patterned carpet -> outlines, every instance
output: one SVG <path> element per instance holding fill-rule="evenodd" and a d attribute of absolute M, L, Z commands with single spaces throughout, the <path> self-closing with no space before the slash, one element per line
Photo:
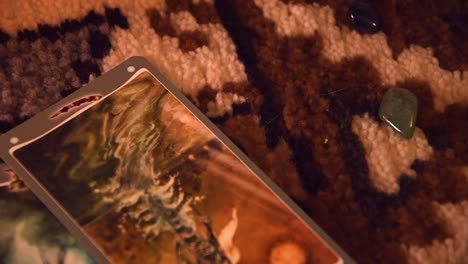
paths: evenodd
<path fill-rule="evenodd" d="M 348 14 L 352 0 L 235 0 L 133 1 L 99 0 L 94 1 L 42 0 L 2 1 L 0 6 L 0 133 L 4 133 L 133 55 L 143 55 L 156 66 L 201 109 L 359 263 L 468 263 L 468 2 L 463 0 L 433 1 L 372 1 L 383 20 L 382 32 L 371 35 L 357 33 L 351 26 Z M 406 140 L 379 120 L 378 108 L 384 92 L 393 87 L 407 88 L 416 94 L 419 100 L 417 127 L 413 138 Z"/>

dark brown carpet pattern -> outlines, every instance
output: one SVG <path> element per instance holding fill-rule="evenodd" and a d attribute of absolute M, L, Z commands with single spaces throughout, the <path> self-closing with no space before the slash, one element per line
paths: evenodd
<path fill-rule="evenodd" d="M 204 112 L 209 112 L 209 103 L 217 100 L 219 93 L 236 94 L 246 100 L 231 103 L 233 110 L 209 117 L 312 217 L 346 251 L 360 263 L 441 263 L 468 263 L 468 233 L 466 224 L 455 229 L 449 224 L 451 215 L 441 213 L 441 207 L 459 208 L 456 215 L 463 222 L 468 222 L 468 95 L 467 75 L 468 69 L 468 2 L 463 0 L 435 1 L 370 1 L 384 21 L 382 30 L 394 61 L 414 46 L 431 49 L 441 71 L 455 71 L 462 75 L 457 80 L 461 83 L 460 98 L 442 108 L 435 105 L 440 93 L 435 93 L 432 80 L 422 78 L 405 78 L 389 85 L 382 77 L 382 65 L 363 56 L 347 57 L 338 61 L 326 56 L 327 37 L 318 31 L 311 35 L 285 35 L 278 32 L 276 23 L 265 15 L 260 3 L 269 1 L 237 0 L 215 1 L 184 1 L 167 1 L 164 11 L 157 4 L 140 12 L 154 35 L 162 39 L 177 39 L 181 56 L 189 56 L 213 47 L 213 37 L 206 29 L 214 25 L 221 27 L 235 48 L 235 55 L 244 68 L 246 77 L 243 81 L 224 81 L 218 88 L 207 82 L 195 93 L 182 89 Z M 88 11 L 82 18 L 71 18 L 56 24 L 38 24 L 36 28 L 25 28 L 13 32 L 0 28 L 0 132 L 5 132 L 83 85 L 106 70 L 104 62 L 121 43 L 112 34 L 134 34 L 140 30 L 129 17 L 140 9 L 123 6 Z M 419 100 L 417 126 L 432 152 L 427 159 L 414 159 L 408 169 L 415 175 L 402 173 L 397 178 L 398 191 L 392 192 L 377 188 L 371 176 L 369 151 L 354 128 L 357 117 L 368 116 L 370 121 L 381 129 L 385 127 L 378 117 L 378 107 L 385 91 L 395 87 L 406 88 L 415 93 Z M 328 6 L 333 10 L 337 28 L 350 35 L 352 28 L 348 16 L 351 0 L 314 1 L 284 0 L 270 8 L 274 9 L 283 4 L 321 9 Z M 172 14 L 190 14 L 199 28 L 182 27 Z M 163 69 L 171 80 L 177 79 L 177 74 L 171 76 L 170 69 Z M 119 59 L 131 55 L 120 49 Z M 299 17 L 306 22 L 309 17 Z M 289 14 L 295 14 L 291 8 Z"/>

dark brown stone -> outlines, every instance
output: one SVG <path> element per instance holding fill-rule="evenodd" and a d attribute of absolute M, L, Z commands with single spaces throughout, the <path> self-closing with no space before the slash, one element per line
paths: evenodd
<path fill-rule="evenodd" d="M 296 173 L 299 177 L 302 190 L 307 191 L 306 195 L 300 197 L 288 192 L 312 218 L 318 222 L 334 239 L 360 263 L 404 263 L 408 260 L 401 248 L 401 244 L 429 245 L 435 240 L 443 239 L 450 235 L 432 205 L 433 201 L 459 201 L 467 196 L 463 187 L 467 184 L 459 175 L 443 183 L 441 178 L 447 171 L 435 170 L 430 173 L 432 166 L 447 167 L 458 164 L 457 160 L 450 156 L 445 159 L 435 158 L 418 166 L 419 176 L 415 179 L 402 175 L 399 183 L 401 191 L 397 194 L 386 194 L 375 189 L 370 179 L 364 148 L 358 138 L 351 130 L 352 116 L 367 113 L 378 122 L 378 108 L 384 92 L 392 87 L 382 87 L 378 72 L 370 62 L 362 58 L 348 59 L 336 64 L 319 55 L 323 46 L 320 36 L 287 38 L 278 36 L 273 23 L 263 17 L 262 12 L 252 1 L 219 1 L 215 4 L 222 22 L 236 45 L 238 55 L 245 66 L 249 80 L 264 98 L 258 112 L 263 130 L 258 131 L 266 141 L 248 141 L 258 136 L 253 128 L 248 129 L 254 133 L 241 133 L 242 122 L 235 123 L 229 118 L 222 127 L 223 131 L 238 142 L 252 142 L 242 144 L 247 153 L 270 175 L 281 169 L 265 162 L 265 157 L 284 140 L 288 143 Z M 417 115 L 435 113 L 432 103 L 433 96 L 423 83 L 412 79 L 396 86 L 411 90 L 417 95 L 422 105 Z M 436 123 L 436 128 L 449 127 L 439 135 L 452 134 L 447 137 L 466 141 L 462 134 L 448 131 L 457 126 L 463 131 L 468 131 L 463 125 L 451 125 L 447 123 Z M 460 152 L 464 145 L 448 140 L 447 148 Z M 418 126 L 430 128 L 433 123 L 429 114 Z M 280 177 L 272 177 L 282 188 L 289 174 L 284 174 Z M 463 111 L 454 111 L 452 120 L 459 120 L 465 115 Z M 278 163 L 286 163 L 291 160 L 286 156 L 276 156 Z M 452 112 L 449 107 L 438 119 L 443 119 Z M 456 190 L 451 195 L 449 189 Z"/>
<path fill-rule="evenodd" d="M 393 52 L 395 59 L 405 49 L 410 47 L 410 45 L 418 45 L 426 48 L 430 48 L 434 49 L 434 55 L 439 61 L 441 67 L 448 70 L 468 70 L 468 1 L 462 0 L 434 1 L 436 0 L 408 1 L 382 0 L 384 1 L 368 1 L 377 11 L 382 18 L 383 22 L 382 30 L 385 34 L 389 45 Z M 282 0 L 283 2 L 297 4 L 307 4 L 316 3 L 322 5 L 328 5 L 333 9 L 337 25 L 341 27 L 346 26 L 352 29 L 352 25 L 348 15 L 351 5 L 356 0 Z"/>

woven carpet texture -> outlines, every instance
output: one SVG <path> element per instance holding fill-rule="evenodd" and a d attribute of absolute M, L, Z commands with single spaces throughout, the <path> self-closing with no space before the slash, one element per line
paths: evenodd
<path fill-rule="evenodd" d="M 383 20 L 383 29 L 376 34 L 361 34 L 354 30 L 349 19 L 350 0 L 183 0 L 179 1 L 149 0 L 53 0 L 0 0 L 0 133 L 4 133 L 134 55 L 144 56 L 187 96 L 260 167 L 281 187 L 347 252 L 360 263 L 468 263 L 468 0 L 370 1 Z M 378 107 L 385 91 L 396 87 L 405 88 L 413 92 L 419 100 L 415 134 L 410 140 L 404 139 L 378 118 Z"/>

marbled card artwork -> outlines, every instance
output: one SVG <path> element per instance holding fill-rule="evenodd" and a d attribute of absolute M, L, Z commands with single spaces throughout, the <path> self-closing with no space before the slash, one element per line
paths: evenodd
<path fill-rule="evenodd" d="M 341 258 L 256 175 L 199 120 L 148 72 L 142 71 L 135 74 L 132 80 L 70 120 L 14 151 L 13 155 L 63 207 L 81 227 L 83 231 L 112 263 L 287 263 L 341 263 Z"/>

